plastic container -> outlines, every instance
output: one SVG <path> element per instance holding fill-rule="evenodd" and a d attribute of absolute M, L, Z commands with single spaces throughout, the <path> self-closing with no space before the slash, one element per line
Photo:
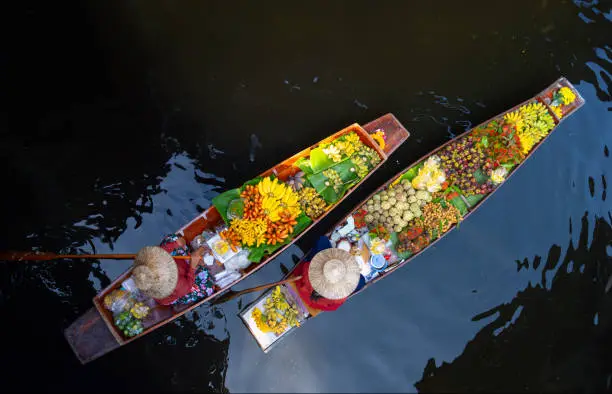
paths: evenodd
<path fill-rule="evenodd" d="M 247 268 L 252 262 L 248 260 L 249 251 L 244 249 L 243 249 L 231 258 L 224 263 L 225 268 L 232 271 L 236 271 Z"/>

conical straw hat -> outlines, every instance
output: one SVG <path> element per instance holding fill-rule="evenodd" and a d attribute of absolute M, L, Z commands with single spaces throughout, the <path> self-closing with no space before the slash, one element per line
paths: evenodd
<path fill-rule="evenodd" d="M 329 299 L 342 299 L 348 297 L 358 286 L 360 275 L 360 270 L 357 262 L 351 254 L 341 249 L 335 248 L 330 248 L 317 253 L 312 260 L 310 264 L 308 274 L 309 280 L 314 290 L 322 296 Z"/>
<path fill-rule="evenodd" d="M 170 296 L 176 287 L 178 280 L 178 269 L 174 258 L 162 248 L 155 246 L 148 246 L 141 249 L 136 256 L 134 263 L 134 268 L 132 272 L 132 276 L 136 285 L 143 294 L 158 299 L 162 299 Z"/>

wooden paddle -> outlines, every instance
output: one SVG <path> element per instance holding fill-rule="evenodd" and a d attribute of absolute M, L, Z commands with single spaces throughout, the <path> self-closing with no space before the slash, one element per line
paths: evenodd
<path fill-rule="evenodd" d="M 302 276 L 297 276 L 291 278 L 272 283 L 251 288 L 243 290 L 236 292 L 230 291 L 212 301 L 211 300 L 211 305 L 215 305 L 226 302 L 230 300 L 245 294 L 257 291 L 263 290 L 279 285 L 296 281 L 302 278 Z"/>
<path fill-rule="evenodd" d="M 133 260 L 136 256 L 136 254 L 58 254 L 50 252 L 21 251 L 10 251 L 8 252 L 0 252 L 0 261 L 47 261 L 57 259 L 105 259 L 128 260 Z M 180 259 L 189 259 L 191 256 L 173 256 L 173 258 Z"/>

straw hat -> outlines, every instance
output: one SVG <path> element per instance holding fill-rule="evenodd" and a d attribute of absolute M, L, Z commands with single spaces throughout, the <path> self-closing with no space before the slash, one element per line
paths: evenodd
<path fill-rule="evenodd" d="M 329 299 L 342 299 L 347 297 L 357 288 L 360 277 L 360 269 L 358 263 L 351 254 L 341 249 L 335 248 L 330 248 L 317 253 L 312 260 L 310 264 L 308 274 L 309 280 L 314 290 L 322 296 Z"/>
<path fill-rule="evenodd" d="M 156 299 L 162 299 L 171 295 L 177 285 L 178 279 L 178 269 L 176 263 L 171 255 L 162 248 L 155 246 L 148 246 L 141 249 L 136 256 L 132 273 L 133 278 L 136 285 L 142 293 Z"/>

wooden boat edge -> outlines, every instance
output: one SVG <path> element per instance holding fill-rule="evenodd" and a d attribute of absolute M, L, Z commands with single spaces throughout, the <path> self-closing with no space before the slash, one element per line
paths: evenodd
<path fill-rule="evenodd" d="M 548 111 L 553 117 L 555 121 L 555 126 L 542 140 L 537 143 L 525 157 L 508 175 L 504 182 L 481 200 L 463 217 L 462 222 L 475 212 L 518 171 L 548 138 L 552 135 L 556 128 L 572 114 L 582 107 L 586 102 L 574 86 L 566 78 L 561 77 L 537 94 L 519 104 L 484 121 L 464 132 L 433 150 L 422 156 L 400 171 L 357 204 L 341 219 L 330 228 L 332 229 L 324 234 L 329 237 L 335 228 L 344 222 L 353 212 L 376 194 L 380 192 L 411 168 L 442 149 L 454 141 L 470 133 L 474 128 L 478 127 L 517 109 L 522 106 L 536 100 L 545 105 Z M 571 112 L 559 119 L 549 105 L 540 98 L 557 84 L 564 86 L 569 86 L 576 95 L 576 103 Z M 389 269 L 366 284 L 359 290 L 350 295 L 347 300 L 361 293 L 367 288 L 386 277 L 398 269 L 406 265 L 455 230 L 457 225 L 453 225 L 448 231 L 417 253 L 394 265 Z M 252 330 L 243 318 L 243 313 L 268 294 L 272 290 L 267 290 L 254 300 L 243 307 L 239 313 L 240 319 L 252 335 L 254 340 L 263 351 L 267 353 L 291 332 L 295 330 L 295 326 L 284 333 L 274 342 L 265 349 L 260 346 Z M 285 277 L 290 277 L 297 266 L 296 264 Z M 301 325 L 301 327 L 305 322 L 317 316 L 308 316 Z"/>
<path fill-rule="evenodd" d="M 90 358 L 82 357 L 75 343 L 70 339 L 68 332 L 83 316 L 76 320 L 64 331 L 64 335 L 78 359 L 83 364 L 92 361 L 108 352 L 142 337 L 160 327 L 172 321 L 199 306 L 225 293 L 233 286 L 258 270 L 264 265 L 272 260 L 295 242 L 328 214 L 332 210 L 348 197 L 351 193 L 384 164 L 390 155 L 404 142 L 410 137 L 409 132 L 392 113 L 388 113 L 361 126 L 356 122 L 316 143 L 278 164 L 260 175 L 272 173 L 275 168 L 279 167 L 302 154 L 307 153 L 314 147 L 327 140 L 331 140 L 350 129 L 360 129 L 363 136 L 369 139 L 370 143 L 382 157 L 380 163 L 344 195 L 342 199 L 330 207 L 324 214 L 298 235 L 289 243 L 271 255 L 264 261 L 258 263 L 256 267 L 237 280 L 213 295 L 202 300 L 175 314 L 170 318 L 162 321 L 150 327 L 139 335 L 128 339 L 122 338 L 116 331 L 112 322 L 107 315 L 106 310 L 102 304 L 101 300 L 104 294 L 127 278 L 131 272 L 131 267 L 127 270 L 101 291 L 93 299 L 94 307 L 87 311 L 86 315 L 94 309 L 100 317 L 99 324 L 103 323 L 116 343 L 107 351 Z M 398 134 L 397 143 L 389 145 L 382 151 L 370 135 L 375 131 L 370 129 L 377 125 L 384 124 L 395 124 L 394 132 Z M 185 230 L 203 217 L 207 217 L 216 207 L 212 206 L 176 231 L 183 236 Z"/>

